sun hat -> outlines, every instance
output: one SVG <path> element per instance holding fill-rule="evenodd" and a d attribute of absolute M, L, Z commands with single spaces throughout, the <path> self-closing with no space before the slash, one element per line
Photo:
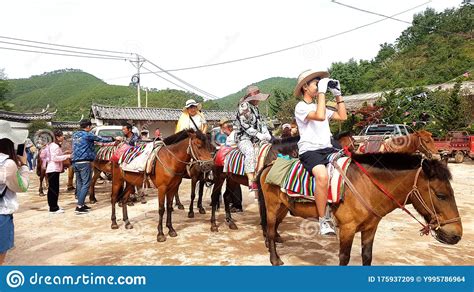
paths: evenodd
<path fill-rule="evenodd" d="M 196 102 L 194 99 L 191 99 L 187 100 L 184 107 L 183 106 L 183 110 L 185 113 L 187 109 L 192 106 L 195 106 L 199 109 L 197 110 L 201 110 L 202 107 L 200 103 Z"/>
<path fill-rule="evenodd" d="M 287 129 L 285 128 L 291 129 L 291 125 L 287 123 L 286 123 L 282 125 L 282 129 Z"/>
<path fill-rule="evenodd" d="M 317 71 L 310 69 L 301 73 L 298 77 L 297 84 L 294 90 L 294 95 L 296 96 L 300 96 L 302 95 L 301 90 L 303 86 L 312 80 L 316 78 L 320 78 L 320 79 L 329 77 L 329 73 L 325 71 Z"/>
<path fill-rule="evenodd" d="M 223 125 L 229 122 L 231 122 L 231 120 L 229 118 L 225 117 L 224 117 L 220 119 L 219 124 L 219 125 Z"/>
<path fill-rule="evenodd" d="M 265 100 L 271 95 L 269 94 L 267 94 L 261 93 L 258 87 L 254 85 L 250 85 L 248 88 L 247 86 L 246 95 L 240 99 L 239 103 L 246 102 L 254 100 L 264 101 Z"/>
<path fill-rule="evenodd" d="M 26 139 L 28 135 L 28 130 L 16 129 L 12 129 L 10 123 L 6 121 L 2 120 L 0 120 L 0 139 L 5 139 L 5 138 L 10 140 L 16 145 L 25 143 Z"/>

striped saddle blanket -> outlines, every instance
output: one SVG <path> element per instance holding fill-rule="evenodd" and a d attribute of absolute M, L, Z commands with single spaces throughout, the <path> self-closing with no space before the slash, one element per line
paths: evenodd
<path fill-rule="evenodd" d="M 298 159 L 293 159 L 295 160 L 292 165 L 281 186 L 282 190 L 286 192 L 290 197 L 303 199 L 314 200 L 316 192 L 316 182 L 314 177 L 306 170 Z M 329 185 L 328 196 L 328 202 L 333 203 L 338 203 L 343 200 L 344 190 L 345 185 L 342 177 L 330 162 L 328 166 Z M 350 157 L 341 157 L 335 153 L 330 158 L 331 162 L 335 159 L 337 159 L 337 163 L 345 174 L 350 164 Z"/>
<path fill-rule="evenodd" d="M 139 172 L 144 172 L 147 167 L 147 163 L 150 157 L 153 152 L 155 144 L 152 142 L 148 143 L 143 143 L 136 146 L 132 147 L 125 152 L 123 154 L 119 159 L 119 163 L 121 167 L 124 171 Z"/>
<path fill-rule="evenodd" d="M 245 174 L 244 160 L 245 158 L 243 153 L 237 148 L 235 148 L 228 153 L 225 157 L 224 162 L 224 167 L 223 172 L 231 173 L 244 176 Z M 260 147 L 258 146 L 255 147 L 255 152 L 257 160 L 256 172 L 263 168 L 264 161 L 271 147 L 271 144 L 265 144 Z"/>
<path fill-rule="evenodd" d="M 99 160 L 106 161 L 110 161 L 111 158 L 113 154 L 117 148 L 117 145 L 113 142 L 109 143 L 103 143 L 97 144 L 99 147 L 96 155 L 96 159 Z"/>

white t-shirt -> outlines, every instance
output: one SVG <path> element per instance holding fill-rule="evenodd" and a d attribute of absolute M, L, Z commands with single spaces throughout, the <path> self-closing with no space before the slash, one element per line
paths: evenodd
<path fill-rule="evenodd" d="M 226 146 L 235 147 L 237 146 L 237 143 L 235 138 L 236 132 L 234 129 L 229 135 L 226 140 L 225 144 Z"/>
<path fill-rule="evenodd" d="M 309 113 L 317 110 L 317 106 L 314 102 L 309 104 L 301 100 L 295 107 L 295 115 L 300 135 L 300 139 L 298 143 L 299 153 L 300 155 L 308 151 L 312 151 L 332 147 L 331 140 L 331 134 L 329 124 L 329 120 L 335 112 L 326 108 L 326 119 L 323 121 L 310 120 L 306 119 Z"/>
<path fill-rule="evenodd" d="M 194 122 L 194 123 L 189 119 L 189 128 L 194 130 L 196 131 L 202 129 L 202 125 L 206 123 L 206 120 L 202 118 L 202 116 L 198 114 L 194 115 L 192 118 Z M 195 122 L 196 126 L 200 129 L 196 129 L 196 127 L 194 125 Z"/>

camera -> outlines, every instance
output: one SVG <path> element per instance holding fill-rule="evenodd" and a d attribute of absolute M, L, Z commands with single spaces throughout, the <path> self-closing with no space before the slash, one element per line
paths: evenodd
<path fill-rule="evenodd" d="M 337 87 L 338 85 L 337 81 L 331 80 L 328 82 L 328 88 L 337 89 L 339 88 Z"/>

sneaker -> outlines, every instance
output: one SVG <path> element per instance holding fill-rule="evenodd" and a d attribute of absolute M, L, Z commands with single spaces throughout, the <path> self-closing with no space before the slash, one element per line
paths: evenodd
<path fill-rule="evenodd" d="M 87 210 L 90 210 L 92 208 L 84 204 L 83 207 L 84 208 Z"/>
<path fill-rule="evenodd" d="M 49 211 L 50 214 L 61 214 L 65 212 L 64 209 L 61 208 L 55 211 Z"/>
<path fill-rule="evenodd" d="M 320 221 L 320 235 L 327 236 L 335 236 L 336 234 L 335 230 L 333 228 L 330 224 L 329 220 L 324 220 Z"/>
<path fill-rule="evenodd" d="M 75 212 L 77 214 L 87 214 L 89 212 L 88 209 L 84 208 L 86 207 L 84 206 L 80 207 L 76 207 Z"/>

